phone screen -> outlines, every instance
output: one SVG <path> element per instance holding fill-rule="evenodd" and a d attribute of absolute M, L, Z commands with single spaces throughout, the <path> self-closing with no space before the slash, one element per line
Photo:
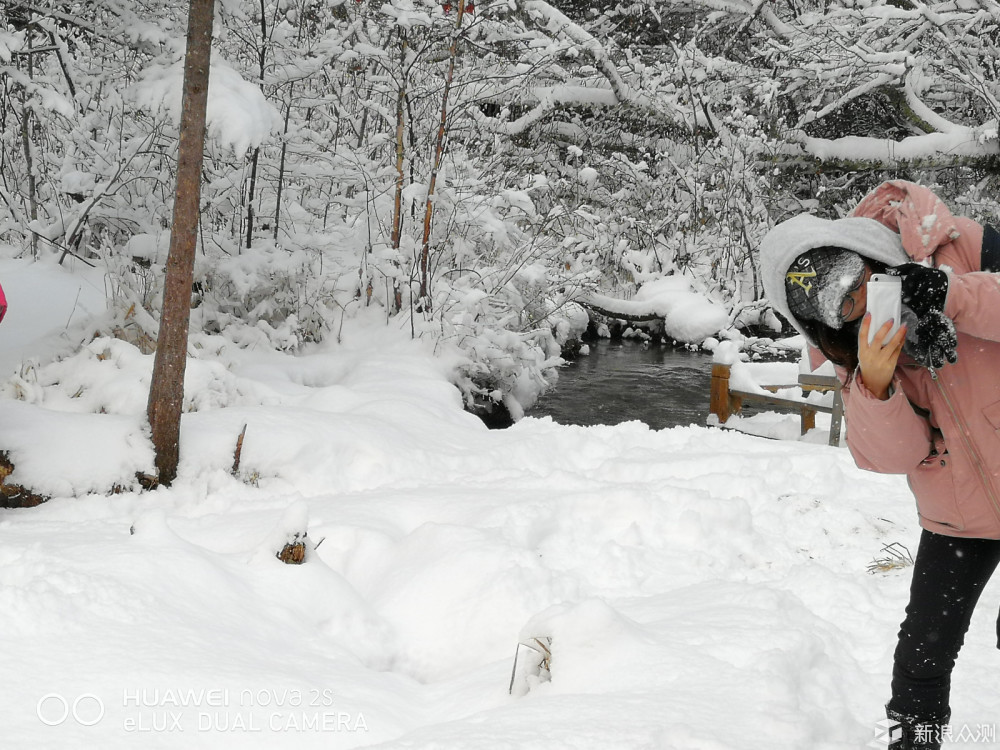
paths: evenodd
<path fill-rule="evenodd" d="M 887 320 L 893 320 L 894 324 L 884 340 L 886 341 L 894 335 L 901 325 L 901 280 L 897 277 L 884 274 L 873 274 L 867 285 L 867 310 L 872 314 L 868 339 L 870 344 L 876 333 Z"/>

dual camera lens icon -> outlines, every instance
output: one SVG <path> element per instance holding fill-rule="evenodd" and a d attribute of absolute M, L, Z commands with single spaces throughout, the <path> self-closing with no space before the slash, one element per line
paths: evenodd
<path fill-rule="evenodd" d="M 105 707 L 102 700 L 94 694 L 86 693 L 77 697 L 71 702 L 59 693 L 49 693 L 39 700 L 36 707 L 36 713 L 39 720 L 47 726 L 59 726 L 71 719 L 76 723 L 82 726 L 93 726 L 97 724 L 105 717 Z"/>

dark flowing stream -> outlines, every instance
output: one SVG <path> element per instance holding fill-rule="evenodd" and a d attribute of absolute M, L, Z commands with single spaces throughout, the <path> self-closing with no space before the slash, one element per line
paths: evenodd
<path fill-rule="evenodd" d="M 590 343 L 590 352 L 561 369 L 557 386 L 542 397 L 528 413 L 531 417 L 550 416 L 558 423 L 581 425 L 614 424 L 634 420 L 642 421 L 654 429 L 694 424 L 704 425 L 709 412 L 709 394 L 712 354 L 660 346 L 643 347 L 640 342 L 602 340 Z"/>

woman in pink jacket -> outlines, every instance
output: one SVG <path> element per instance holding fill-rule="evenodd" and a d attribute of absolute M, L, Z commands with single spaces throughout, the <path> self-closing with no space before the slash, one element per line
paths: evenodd
<path fill-rule="evenodd" d="M 949 698 L 951 673 L 982 590 L 1000 560 L 1000 234 L 969 219 L 955 216 L 930 190 L 906 181 L 886 182 L 862 200 L 849 217 L 832 221 L 804 214 L 776 226 L 762 240 L 760 265 L 770 304 L 834 364 L 844 384 L 848 447 L 860 468 L 886 473 L 905 474 L 915 498 L 922 532 L 914 565 L 909 602 L 896 647 L 887 716 L 900 725 L 901 738 L 889 747 L 906 750 L 939 748 L 950 713 Z M 890 322 L 880 327 L 869 344 L 870 315 L 866 313 L 866 282 L 874 272 L 900 276 L 903 299 L 902 327 L 890 337 Z"/>

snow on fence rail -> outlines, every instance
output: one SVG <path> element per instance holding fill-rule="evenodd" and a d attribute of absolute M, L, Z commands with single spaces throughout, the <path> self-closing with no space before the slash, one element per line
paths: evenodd
<path fill-rule="evenodd" d="M 830 413 L 831 417 L 828 444 L 832 446 L 839 445 L 844 412 L 840 381 L 836 376 L 811 373 L 798 373 L 794 383 L 788 383 L 793 378 L 786 375 L 783 380 L 766 384 L 751 374 L 754 365 L 737 362 L 731 364 L 715 362 L 712 369 L 710 400 L 710 414 L 715 415 L 720 424 L 725 424 L 732 415 L 739 414 L 745 401 L 762 403 L 780 409 L 798 411 L 800 415 L 800 427 L 802 436 L 815 427 L 816 412 Z M 824 394 L 833 394 L 828 398 L 824 398 Z"/>

